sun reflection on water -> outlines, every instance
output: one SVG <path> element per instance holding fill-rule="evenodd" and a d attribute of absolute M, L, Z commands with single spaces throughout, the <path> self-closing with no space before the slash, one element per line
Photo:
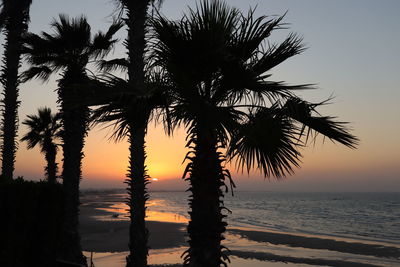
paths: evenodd
<path fill-rule="evenodd" d="M 155 200 L 150 200 L 147 205 L 148 209 L 146 212 L 146 221 L 172 222 L 173 223 L 187 223 L 188 219 L 185 217 L 178 214 L 167 212 L 163 212 L 151 210 L 151 206 L 163 206 L 165 201 L 157 199 Z M 102 210 L 113 214 L 114 215 L 118 215 L 116 218 L 120 220 L 129 220 L 129 209 L 127 203 L 115 203 L 107 207 L 96 208 L 99 210 Z"/>

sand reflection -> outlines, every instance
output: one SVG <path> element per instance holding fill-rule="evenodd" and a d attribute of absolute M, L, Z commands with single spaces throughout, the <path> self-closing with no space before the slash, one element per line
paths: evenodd
<path fill-rule="evenodd" d="M 175 223 L 187 223 L 188 219 L 185 217 L 175 213 L 155 211 L 151 210 L 151 206 L 164 206 L 163 200 L 151 200 L 148 204 L 148 209 L 146 212 L 146 220 L 149 221 L 170 222 Z M 129 220 L 128 213 L 129 209 L 127 203 L 114 203 L 107 207 L 100 207 L 96 209 L 104 211 L 111 213 L 116 219 L 123 220 Z"/>

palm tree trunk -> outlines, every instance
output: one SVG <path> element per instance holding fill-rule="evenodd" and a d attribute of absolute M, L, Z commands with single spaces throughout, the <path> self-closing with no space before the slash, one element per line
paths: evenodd
<path fill-rule="evenodd" d="M 189 199 L 190 213 L 190 221 L 188 226 L 189 242 L 190 248 L 186 251 L 186 255 L 184 259 L 184 265 L 194 267 L 219 267 L 223 262 L 223 256 L 221 242 L 224 238 L 222 234 L 225 232 L 227 223 L 223 222 L 224 215 L 222 215 L 223 203 L 223 194 L 220 188 L 224 185 L 224 176 L 221 164 L 222 160 L 217 150 L 217 145 L 216 138 L 212 131 L 202 127 L 196 126 L 193 136 L 194 145 L 194 155 L 189 166 L 190 176 L 187 180 L 191 183 L 189 190 L 192 194 Z"/>
<path fill-rule="evenodd" d="M 129 197 L 128 201 L 130 217 L 131 222 L 129 232 L 129 245 L 130 253 L 127 257 L 127 267 L 143 267 L 147 266 L 148 245 L 148 231 L 145 224 L 146 208 L 146 202 L 148 198 L 148 194 L 146 190 L 146 186 L 148 183 L 145 164 L 146 155 L 145 150 L 145 144 L 146 124 L 138 125 L 134 125 L 131 122 L 129 135 L 130 147 L 130 153 L 128 178 L 126 182 L 128 185 L 128 191 Z"/>
<path fill-rule="evenodd" d="M 129 61 L 128 71 L 129 81 L 131 83 L 140 90 L 144 90 L 144 57 L 146 41 L 145 40 L 146 27 L 147 13 L 149 4 L 149 0 L 133 0 L 125 2 L 130 2 L 126 5 L 128 12 L 128 18 L 127 22 L 128 30 L 128 34 L 127 45 Z"/>
<path fill-rule="evenodd" d="M 18 89 L 19 81 L 18 70 L 20 66 L 22 39 L 22 35 L 27 29 L 27 25 L 25 22 L 24 17 L 21 13 L 21 17 L 15 18 L 10 18 L 6 25 L 6 41 L 4 53 L 2 72 L 0 80 L 4 87 L 4 97 L 3 101 L 4 108 L 3 112 L 2 131 L 3 142 L 2 147 L 2 173 L 3 179 L 9 180 L 13 179 L 14 166 L 16 150 L 16 140 L 18 117 L 18 108 L 19 104 L 18 99 Z"/>
<path fill-rule="evenodd" d="M 63 139 L 63 152 L 64 156 L 62 177 L 63 179 L 64 203 L 64 217 L 63 235 L 59 258 L 67 261 L 79 263 L 86 265 L 86 260 L 82 253 L 79 230 L 79 185 L 81 177 L 81 163 L 83 156 L 84 139 L 87 131 L 87 127 L 88 107 L 70 109 L 62 103 L 62 116 L 64 131 L 62 135 Z"/>
<path fill-rule="evenodd" d="M 56 183 L 57 171 L 56 154 L 57 148 L 56 150 L 56 145 L 54 144 L 50 141 L 46 141 L 46 144 L 44 145 L 45 149 L 45 158 L 47 162 L 47 166 L 46 166 L 45 170 L 47 177 L 47 181 L 52 184 Z"/>
<path fill-rule="evenodd" d="M 130 158 L 128 178 L 127 182 L 129 195 L 128 204 L 130 208 L 130 218 L 131 220 L 129 238 L 129 245 L 130 253 L 127 258 L 127 267 L 143 267 L 147 266 L 148 245 L 148 231 L 145 225 L 146 200 L 148 199 L 148 195 L 146 191 L 146 184 L 148 183 L 145 166 L 145 161 L 146 157 L 145 150 L 145 137 L 149 112 L 134 115 L 142 122 L 129 123 L 130 133 Z M 128 35 L 126 45 L 128 52 L 129 61 L 128 72 L 128 83 L 139 92 L 144 91 L 144 65 L 145 41 L 146 23 L 149 0 L 131 0 L 125 2 L 124 0 L 128 18 L 126 22 L 128 27 Z"/>

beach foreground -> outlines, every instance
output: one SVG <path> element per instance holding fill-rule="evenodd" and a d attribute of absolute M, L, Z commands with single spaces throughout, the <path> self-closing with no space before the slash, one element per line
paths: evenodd
<path fill-rule="evenodd" d="M 267 230 L 262 228 L 230 227 L 225 236 L 224 245 L 231 249 L 227 253 L 230 257 L 232 267 L 245 266 L 249 267 L 262 266 L 276 267 L 283 266 L 352 266 L 356 267 L 391 266 L 400 266 L 400 246 L 393 244 L 345 239 L 322 236 L 318 236 L 289 233 Z M 128 254 L 128 237 L 129 221 L 126 215 L 126 211 L 122 207 L 123 197 L 119 194 L 109 194 L 101 195 L 97 194 L 86 194 L 82 197 L 81 220 L 82 245 L 86 255 L 89 259 L 92 253 L 95 267 L 114 267 L 125 266 L 125 258 Z M 149 219 L 146 224 L 150 232 L 149 244 L 150 248 L 149 263 L 156 266 L 181 266 L 181 255 L 187 249 L 186 236 L 186 225 L 187 219 L 179 215 L 152 211 L 150 204 Z"/>

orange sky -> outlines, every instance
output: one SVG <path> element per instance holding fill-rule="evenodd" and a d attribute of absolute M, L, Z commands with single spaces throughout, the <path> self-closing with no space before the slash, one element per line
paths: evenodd
<path fill-rule="evenodd" d="M 233 172 L 235 180 L 244 185 L 242 187 L 248 190 L 269 190 L 275 187 L 280 188 L 286 184 L 290 190 L 296 190 L 295 186 L 307 190 L 307 184 L 326 184 L 330 178 L 334 183 L 345 187 L 349 180 L 362 182 L 364 177 L 372 174 L 376 175 L 377 182 L 381 183 L 387 180 L 393 182 L 393 175 L 399 174 L 399 161 L 398 152 L 391 150 L 379 152 L 373 144 L 367 145 L 362 142 L 358 150 L 352 150 L 326 140 L 324 144 L 320 138 L 315 145 L 303 150 L 303 162 L 301 168 L 297 170 L 296 174 L 278 183 L 283 185 L 277 185 L 273 178 L 271 183 L 265 182 L 262 176 L 256 171 L 250 174 L 251 178 L 246 174 Z M 85 157 L 83 161 L 83 187 L 122 187 L 128 163 L 128 145 L 125 141 L 118 143 L 108 140 L 107 134 L 108 130 L 97 127 L 90 132 L 85 147 Z M 185 142 L 185 133 L 183 129 L 177 131 L 173 137 L 166 137 L 162 128 L 152 125 L 149 130 L 147 141 L 147 151 L 148 155 L 147 164 L 150 176 L 159 179 L 158 183 L 162 184 L 165 180 L 180 178 L 185 165 L 182 161 L 186 153 Z M 18 153 L 17 162 L 17 174 L 37 178 L 42 176 L 44 163 L 43 155 L 39 155 L 38 149 L 28 151 L 22 146 Z M 321 190 L 329 190 L 329 186 L 322 186 Z M 183 184 L 179 184 L 178 189 L 182 189 Z M 228 165 L 229 169 L 234 170 L 233 166 Z"/>

